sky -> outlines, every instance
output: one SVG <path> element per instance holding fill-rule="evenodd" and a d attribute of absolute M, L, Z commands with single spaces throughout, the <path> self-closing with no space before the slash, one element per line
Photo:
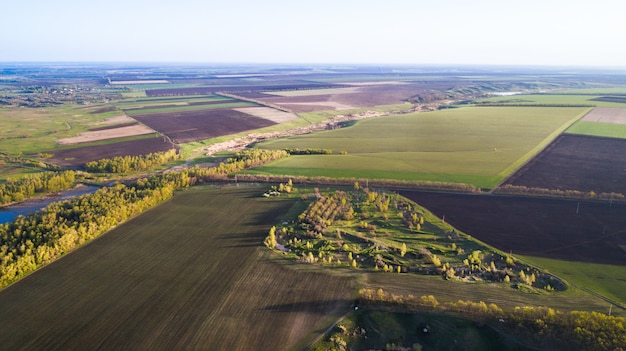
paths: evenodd
<path fill-rule="evenodd" d="M 570 1 L 554 0 L 499 1 L 487 0 L 323 0 L 309 1 L 287 0 L 168 0 L 112 0 L 93 2 L 81 0 L 20 0 L 4 2 L 0 15 L 0 62 L 30 61 L 51 62 L 172 62 L 205 63 L 324 63 L 522 65 L 626 67 L 626 2 L 619 0 Z"/>

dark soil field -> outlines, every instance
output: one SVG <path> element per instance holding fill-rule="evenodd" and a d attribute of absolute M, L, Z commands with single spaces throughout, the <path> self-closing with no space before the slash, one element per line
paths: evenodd
<path fill-rule="evenodd" d="M 559 137 L 541 153 L 507 180 L 505 184 L 564 190 L 577 190 L 586 192 L 607 193 L 613 192 L 626 194 L 626 140 L 579 135 L 565 135 L 559 136 Z"/>
<path fill-rule="evenodd" d="M 82 167 L 86 162 L 107 158 L 112 158 L 118 156 L 128 156 L 145 155 L 150 153 L 169 150 L 178 147 L 167 140 L 167 138 L 155 136 L 143 139 L 89 146 L 60 150 L 50 151 L 54 156 L 46 161 L 59 165 L 71 167 Z"/>
<path fill-rule="evenodd" d="M 503 251 L 516 254 L 585 262 L 622 265 L 626 266 L 626 252 L 618 245 L 626 245 L 626 204 L 620 203 L 598 202 L 518 197 L 405 191 L 400 193 L 425 207 L 447 222 L 464 232 Z"/>
<path fill-rule="evenodd" d="M 151 128 L 171 138 L 174 143 L 183 143 L 207 139 L 270 126 L 276 124 L 264 118 L 255 117 L 241 112 L 230 109 L 215 108 L 215 109 L 184 111 L 135 115 L 133 117 Z"/>
<path fill-rule="evenodd" d="M 268 251 L 261 246 L 270 226 L 291 207 L 292 201 L 274 199 L 266 200 L 259 196 L 266 188 L 237 187 L 225 188 L 196 187 L 178 194 L 171 200 L 132 220 L 0 292 L 0 348 L 8 350 L 270 350 L 301 349 L 315 337 L 314 332 L 323 331 L 348 310 L 352 301 L 354 283 L 351 278 L 297 270 L 264 258 Z"/>

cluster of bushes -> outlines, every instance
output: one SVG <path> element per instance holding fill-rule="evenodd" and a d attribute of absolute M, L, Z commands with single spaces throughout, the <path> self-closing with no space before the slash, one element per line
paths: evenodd
<path fill-rule="evenodd" d="M 403 311 L 415 311 L 428 310 L 457 313 L 481 323 L 491 323 L 499 327 L 506 328 L 538 347 L 553 347 L 558 349 L 585 350 L 611 350 L 622 351 L 626 350 L 626 318 L 610 316 L 601 313 L 576 311 L 564 312 L 545 307 L 516 307 L 510 311 L 506 311 L 492 303 L 466 301 L 462 300 L 454 302 L 440 303 L 433 295 L 417 297 L 412 295 L 405 296 L 388 293 L 382 290 L 362 289 L 360 293 L 361 303 L 368 305 L 382 305 Z"/>
<path fill-rule="evenodd" d="M 333 154 L 333 150 L 329 149 L 316 149 L 312 148 L 304 149 L 294 148 L 296 149 L 283 149 L 287 152 L 292 155 L 326 155 Z"/>
<path fill-rule="evenodd" d="M 320 176 L 316 177 L 281 175 L 266 175 L 244 174 L 240 174 L 236 176 L 239 181 L 260 182 L 285 182 L 291 179 L 295 183 L 299 184 L 336 185 L 351 186 L 355 183 L 368 184 L 369 187 L 391 188 L 412 189 L 438 190 L 443 191 L 453 191 L 475 193 L 481 192 L 481 189 L 473 185 L 460 183 L 455 183 L 424 181 L 398 180 L 390 179 L 375 179 L 371 180 L 360 178 L 337 178 Z"/>
<path fill-rule="evenodd" d="M 16 180 L 8 179 L 5 183 L 0 185 L 0 205 L 23 200 L 36 195 L 65 190 L 72 188 L 75 184 L 75 172 L 71 171 L 66 171 L 62 172 L 45 172 L 36 174 L 28 175 Z"/>
<path fill-rule="evenodd" d="M 103 159 L 89 162 L 85 164 L 85 169 L 90 172 L 99 173 L 124 173 L 143 170 L 150 169 L 155 167 L 180 158 L 175 148 L 167 151 L 161 152 L 150 153 L 146 155 L 128 156 L 120 156 L 109 159 Z"/>

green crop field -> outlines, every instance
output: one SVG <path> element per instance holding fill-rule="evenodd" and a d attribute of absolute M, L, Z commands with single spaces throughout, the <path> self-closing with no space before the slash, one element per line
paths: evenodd
<path fill-rule="evenodd" d="M 609 123 L 592 122 L 584 121 L 579 121 L 566 130 L 566 133 L 571 134 L 577 134 L 595 136 L 599 136 L 617 138 L 626 138 L 626 125 L 621 124 Z"/>
<path fill-rule="evenodd" d="M 0 292 L 0 342 L 3 349 L 138 349 L 161 350 L 190 349 L 231 350 L 240 349 L 279 350 L 306 345 L 348 310 L 354 291 L 354 280 L 344 276 L 294 270 L 287 264 L 277 264 L 262 257 L 269 252 L 260 246 L 269 226 L 279 220 L 294 203 L 289 200 L 260 198 L 263 188 L 253 187 L 233 187 L 218 189 L 211 187 L 196 187 L 175 195 L 173 199 L 120 226 L 89 244 L 34 273 Z"/>
<path fill-rule="evenodd" d="M 113 103 L 115 106 L 121 109 L 141 108 L 146 107 L 162 105 L 178 105 L 185 106 L 190 104 L 188 103 L 210 102 L 219 101 L 234 101 L 234 99 L 215 95 L 201 96 L 178 96 L 173 98 L 161 97 L 154 97 L 138 99 L 129 99 Z"/>
<path fill-rule="evenodd" d="M 523 95 L 501 96 L 478 100 L 480 102 L 484 102 L 499 103 L 517 105 L 532 105 L 536 104 L 547 105 L 592 105 L 600 107 L 625 107 L 626 104 L 620 103 L 600 101 L 595 101 L 591 99 L 602 97 L 604 95 L 583 95 L 565 94 L 561 95 L 541 94 L 531 94 L 529 95 Z"/>
<path fill-rule="evenodd" d="M 189 111 L 204 110 L 222 108 L 234 108 L 241 107 L 258 106 L 257 104 L 249 102 L 231 100 L 234 102 L 228 102 L 216 104 L 206 105 L 184 105 L 172 107 L 167 107 L 150 109 L 132 110 L 126 110 L 125 112 L 130 115 L 139 115 L 157 113 L 165 113 L 176 112 Z"/>
<path fill-rule="evenodd" d="M 294 156 L 265 165 L 252 171 L 258 173 L 296 175 L 314 175 L 336 177 L 383 178 L 417 180 L 433 180 L 472 184 L 486 188 L 492 187 L 539 151 L 561 132 L 584 114 L 589 109 L 581 108 L 495 107 L 470 107 L 423 113 L 418 113 L 363 120 L 348 128 L 263 142 L 256 147 L 273 149 L 290 148 L 332 149 L 336 152 L 346 151 L 349 155 L 326 155 Z"/>

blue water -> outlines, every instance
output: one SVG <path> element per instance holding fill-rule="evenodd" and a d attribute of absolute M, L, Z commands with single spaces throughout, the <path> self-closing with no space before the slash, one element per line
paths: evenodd
<path fill-rule="evenodd" d="M 8 223 L 13 221 L 20 215 L 27 215 L 33 213 L 46 207 L 51 203 L 60 201 L 85 194 L 93 193 L 100 188 L 99 187 L 93 186 L 80 185 L 75 188 L 56 194 L 39 198 L 26 200 L 22 202 L 6 207 L 0 208 L 0 223 Z"/>

